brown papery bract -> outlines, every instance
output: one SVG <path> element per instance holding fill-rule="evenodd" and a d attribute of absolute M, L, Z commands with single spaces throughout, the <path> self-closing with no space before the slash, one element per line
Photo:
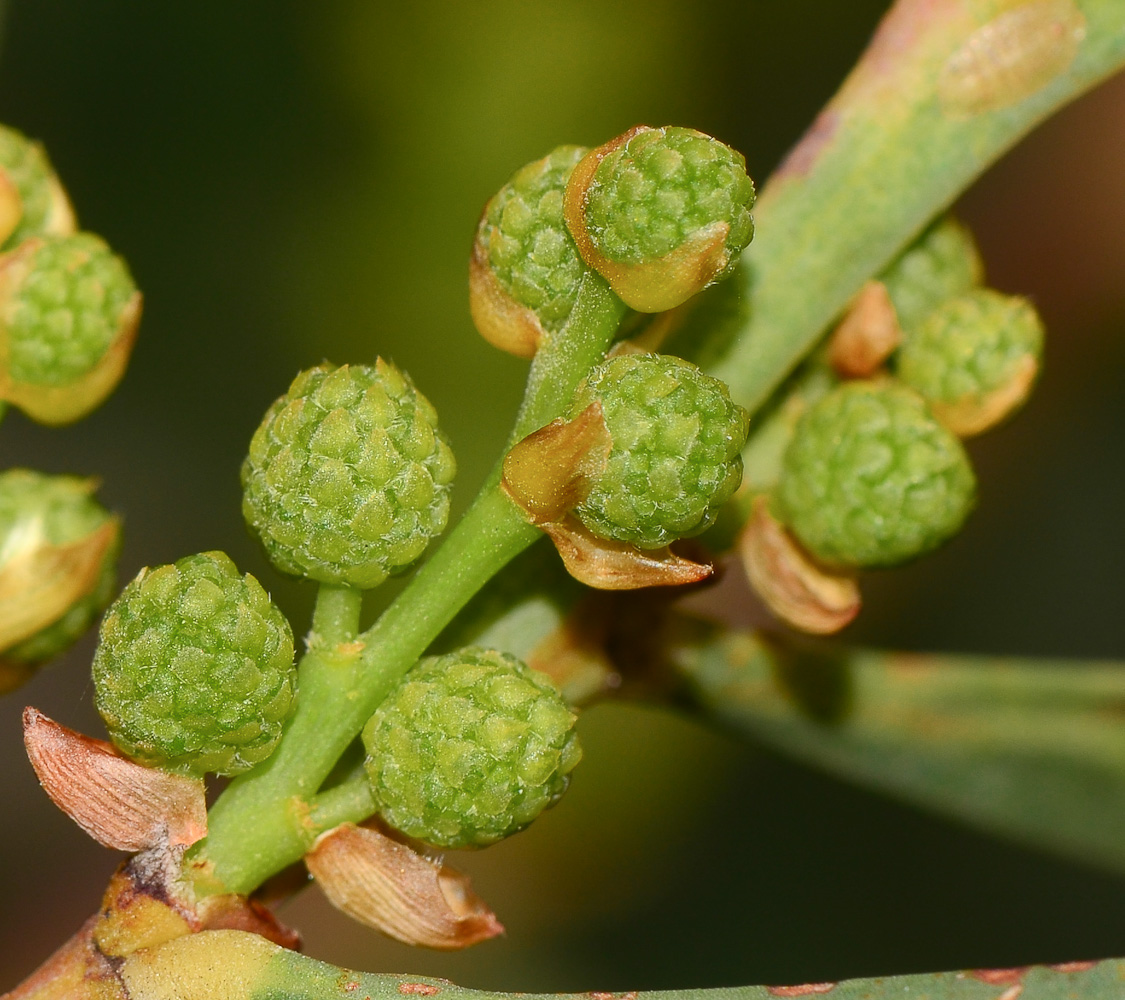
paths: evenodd
<path fill-rule="evenodd" d="M 628 590 L 654 586 L 673 586 L 700 582 L 713 574 L 712 564 L 696 562 L 673 553 L 669 547 L 647 550 L 642 550 L 630 544 L 599 538 L 572 517 L 560 521 L 541 525 L 554 544 L 569 574 L 583 584 L 602 590 Z"/>
<path fill-rule="evenodd" d="M 308 869 L 333 905 L 357 920 L 405 943 L 445 950 L 462 949 L 503 933 L 503 927 L 489 907 L 473 892 L 468 878 L 446 865 L 419 854 L 410 847 L 373 828 L 346 823 L 322 835 L 305 858 Z"/>
<path fill-rule="evenodd" d="M 111 744 L 77 733 L 29 707 L 23 717 L 25 746 L 34 770 L 51 800 L 102 846 L 136 852 L 165 842 L 171 847 L 187 847 L 206 836 L 207 820 L 203 781 L 139 765 L 119 753 Z"/>
<path fill-rule="evenodd" d="M 860 610 L 861 598 L 857 583 L 851 574 L 832 571 L 820 566 L 769 512 L 767 498 L 763 496 L 755 500 L 751 517 L 740 538 L 739 551 L 747 576 L 753 588 L 778 618 L 803 632 L 820 635 L 837 632 L 852 621 Z"/>

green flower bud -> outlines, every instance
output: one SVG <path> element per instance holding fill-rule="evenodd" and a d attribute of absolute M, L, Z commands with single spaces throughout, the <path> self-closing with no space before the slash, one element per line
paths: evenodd
<path fill-rule="evenodd" d="M 0 395 L 42 423 L 61 424 L 80 418 L 103 401 L 124 374 L 140 317 L 141 298 L 123 261 L 98 237 L 87 232 L 66 236 L 32 238 L 0 260 L 0 358 L 4 359 L 0 380 Z"/>
<path fill-rule="evenodd" d="M 141 763 L 199 776 L 211 772 L 230 775 L 245 771 L 271 755 L 294 704 L 296 678 L 292 632 L 288 622 L 252 574 L 242 575 L 223 552 L 209 552 L 183 558 L 173 564 L 142 570 L 114 602 L 103 621 L 92 670 L 98 709 L 116 746 Z"/>
<path fill-rule="evenodd" d="M 1025 299 L 980 288 L 958 298 L 947 300 L 906 336 L 898 354 L 897 375 L 925 398 L 940 421 L 960 436 L 967 436 L 987 429 L 1020 406 L 1028 397 L 1039 367 L 1045 331 L 1034 307 Z"/>
<path fill-rule="evenodd" d="M 0 475 L 0 692 L 16 686 L 30 675 L 34 667 L 62 653 L 85 632 L 112 596 L 120 532 L 119 522 L 92 497 L 96 482 L 71 476 L 56 476 L 15 468 Z"/>
<path fill-rule="evenodd" d="M 557 331 L 566 322 L 574 305 L 582 275 L 587 271 L 563 218 L 564 191 L 575 166 L 587 151 L 583 146 L 560 146 L 543 158 L 525 166 L 489 201 L 479 224 L 470 267 L 470 307 L 477 329 L 490 343 L 523 357 L 531 357 L 544 333 Z"/>
<path fill-rule="evenodd" d="M 405 374 L 380 358 L 374 366 L 323 364 L 299 374 L 286 393 L 273 404 L 254 436 L 242 467 L 243 513 L 248 525 L 257 533 L 274 565 L 285 572 L 323 582 L 370 588 L 413 563 L 447 523 L 455 461 L 445 436 L 438 430 L 436 411 Z"/>
<path fill-rule="evenodd" d="M 0 126 L 0 250 L 11 250 L 30 237 L 52 234 L 65 235 L 73 232 L 75 227 L 73 212 L 65 193 L 41 145 L 32 141 L 14 128 Z"/>
<path fill-rule="evenodd" d="M 368 774 L 377 808 L 386 823 L 410 836 L 441 847 L 485 846 L 519 831 L 560 798 L 581 755 L 572 713 L 549 680 L 509 654 L 471 647 L 442 656 L 422 659 L 387 698 L 363 729 Z"/>
<path fill-rule="evenodd" d="M 740 486 L 742 471 L 741 451 L 747 436 L 748 414 L 730 399 L 727 386 L 680 358 L 665 355 L 625 354 L 599 365 L 578 389 L 571 408 L 572 419 L 595 402 L 600 404 L 612 445 L 603 470 L 589 478 L 590 490 L 573 512 L 594 535 L 648 549 L 662 548 L 676 539 L 699 534 L 715 522 L 719 509 Z"/>
<path fill-rule="evenodd" d="M 912 330 L 945 300 L 963 294 L 981 282 L 983 275 L 983 265 L 971 232 L 953 217 L 948 215 L 939 218 L 879 277 L 886 287 L 897 314 L 899 325 L 904 331 Z"/>
<path fill-rule="evenodd" d="M 653 128 L 641 126 L 590 152 L 576 168 L 567 187 L 566 220 L 585 261 L 601 273 L 627 305 L 644 313 L 671 309 L 709 285 L 727 276 L 754 235 L 751 211 L 755 198 L 754 184 L 746 173 L 744 157 L 719 141 L 698 131 L 679 127 Z"/>
<path fill-rule="evenodd" d="M 800 418 L 783 460 L 783 470 L 776 499 L 781 517 L 814 556 L 828 563 L 861 566 L 890 566 L 929 551 L 958 531 L 974 503 L 975 481 L 970 462 L 958 439 L 933 419 L 922 399 L 911 390 L 893 382 L 848 382 L 823 397 Z"/>

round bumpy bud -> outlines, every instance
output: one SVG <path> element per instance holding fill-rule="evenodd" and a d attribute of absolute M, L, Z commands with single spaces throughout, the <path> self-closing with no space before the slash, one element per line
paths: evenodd
<path fill-rule="evenodd" d="M 0 691 L 16 686 L 35 666 L 60 654 L 84 633 L 112 596 L 120 531 L 119 522 L 92 497 L 96 484 L 93 480 L 14 469 L 0 474 L 0 590 L 4 595 L 0 617 Z"/>
<path fill-rule="evenodd" d="M 951 216 L 944 216 L 928 228 L 880 277 L 895 308 L 899 325 L 905 331 L 911 331 L 945 300 L 965 293 L 981 282 L 983 275 L 983 264 L 971 233 L 966 227 Z"/>
<path fill-rule="evenodd" d="M 364 728 L 363 739 L 367 752 L 367 769 L 377 809 L 388 824 L 408 835 L 437 846 L 455 848 L 487 845 L 519 831 L 560 798 L 581 755 L 572 713 L 549 680 L 509 654 L 471 647 L 447 655 L 422 659 L 387 698 Z"/>
<path fill-rule="evenodd" d="M 139 321 L 142 300 L 124 262 L 98 237 L 87 232 L 66 236 L 52 236 L 30 239 L 0 262 L 0 394 L 39 421 L 58 425 L 79 418 L 100 403 L 114 388 L 124 372 Z"/>
<path fill-rule="evenodd" d="M 1027 300 L 980 288 L 958 298 L 947 300 L 906 336 L 898 354 L 897 374 L 927 400 L 938 419 L 961 437 L 986 430 L 1021 405 L 1028 396 L 1039 367 L 1044 335 L 1039 315 Z"/>
<path fill-rule="evenodd" d="M 230 558 L 218 551 L 186 557 L 170 565 L 142 570 L 114 602 L 103 621 L 93 668 L 97 707 L 115 744 L 130 757 L 149 765 L 200 776 L 212 772 L 228 775 L 241 773 L 268 757 L 280 739 L 282 727 L 294 704 L 296 674 L 293 665 L 293 636 L 288 622 L 253 576 L 240 574 Z"/>
<path fill-rule="evenodd" d="M 692 129 L 678 127 L 650 128 L 641 126 L 590 152 L 574 171 L 567 189 L 566 220 L 586 262 L 603 274 L 618 295 L 633 308 L 643 312 L 657 312 L 675 307 L 708 285 L 728 275 L 753 236 L 752 208 L 755 198 L 754 185 L 746 173 L 744 156 L 717 140 Z"/>
<path fill-rule="evenodd" d="M 50 234 L 68 234 L 74 231 L 73 212 L 63 189 L 41 145 L 31 140 L 13 128 L 0 125 L 0 250 L 11 250 L 29 237 Z"/>
<path fill-rule="evenodd" d="M 827 563 L 857 566 L 883 566 L 896 564 L 935 548 L 959 529 L 974 503 L 975 480 L 969 461 L 958 439 L 932 417 L 923 400 L 913 391 L 891 382 L 859 382 L 845 383 L 821 399 L 800 418 L 784 457 L 777 498 L 780 515 L 811 553 Z"/>
<path fill-rule="evenodd" d="M 748 413 L 730 400 L 727 386 L 678 357 L 649 354 L 624 355 L 611 359 L 595 369 L 577 391 L 571 409 L 572 419 L 594 403 L 600 403 L 612 446 L 602 472 L 590 478 L 590 490 L 573 512 L 594 535 L 648 549 L 660 548 L 677 539 L 698 534 L 713 524 L 723 503 L 730 498 L 741 482 L 742 468 L 741 452 L 748 430 Z"/>
<path fill-rule="evenodd" d="M 323 364 L 298 375 L 285 395 L 274 402 L 254 436 L 242 468 L 243 516 L 262 541 L 271 560 L 285 572 L 323 582 L 370 588 L 413 563 L 447 523 L 455 461 L 430 403 L 396 367 L 379 358 L 375 366 Z"/>
<path fill-rule="evenodd" d="M 587 150 L 582 146 L 560 146 L 545 157 L 521 168 L 487 204 L 478 228 L 470 268 L 470 306 L 477 330 L 491 343 L 520 356 L 532 357 L 544 332 L 554 332 L 565 323 L 573 307 L 581 278 L 587 271 L 563 218 L 564 192 L 572 171 Z"/>

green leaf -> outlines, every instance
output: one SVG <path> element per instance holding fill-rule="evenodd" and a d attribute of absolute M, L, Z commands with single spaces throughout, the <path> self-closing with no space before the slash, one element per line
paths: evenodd
<path fill-rule="evenodd" d="M 1125 665 L 1086 661 L 1005 659 L 798 648 L 769 642 L 751 633 L 715 630 L 680 650 L 679 661 L 696 708 L 732 729 L 780 751 L 844 777 L 1025 843 L 1125 873 Z"/>

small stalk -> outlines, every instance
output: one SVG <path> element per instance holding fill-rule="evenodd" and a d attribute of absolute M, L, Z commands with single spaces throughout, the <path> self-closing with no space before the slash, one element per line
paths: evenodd
<path fill-rule="evenodd" d="M 355 638 L 359 630 L 359 620 L 362 606 L 363 592 L 354 587 L 320 584 L 313 613 L 310 644 L 335 645 L 348 642 Z"/>

